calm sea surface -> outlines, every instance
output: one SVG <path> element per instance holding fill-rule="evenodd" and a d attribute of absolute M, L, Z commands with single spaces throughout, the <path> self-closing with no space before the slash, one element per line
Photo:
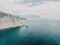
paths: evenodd
<path fill-rule="evenodd" d="M 0 31 L 0 45 L 60 45 L 60 22 L 56 22 L 52 21 L 54 22 L 49 21 L 51 22 L 47 21 L 35 20 L 27 20 L 26 23 L 28 26 L 29 27 L 24 26 L 18 29 L 17 28 L 15 29 L 9 29 L 9 31 L 5 30 L 7 31 Z"/>

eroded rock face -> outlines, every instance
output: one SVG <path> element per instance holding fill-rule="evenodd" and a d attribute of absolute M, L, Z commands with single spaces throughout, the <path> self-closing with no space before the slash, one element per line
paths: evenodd
<path fill-rule="evenodd" d="M 9 28 L 19 26 L 23 25 L 22 24 L 21 20 L 15 16 L 12 16 L 12 15 L 1 12 L 0 13 L 0 29 Z"/>

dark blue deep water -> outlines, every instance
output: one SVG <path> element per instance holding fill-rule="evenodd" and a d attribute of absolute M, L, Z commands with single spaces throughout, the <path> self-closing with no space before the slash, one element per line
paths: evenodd
<path fill-rule="evenodd" d="M 4 31 L 0 31 L 0 45 L 60 45 L 60 22 L 56 21 L 49 21 L 35 20 L 27 20 L 26 23 L 28 25 L 27 29 L 26 26 L 20 27 L 22 28 L 9 29 Z"/>

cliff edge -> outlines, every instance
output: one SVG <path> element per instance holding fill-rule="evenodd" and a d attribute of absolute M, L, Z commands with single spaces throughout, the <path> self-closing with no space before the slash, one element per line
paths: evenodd
<path fill-rule="evenodd" d="M 15 16 L 10 15 L 12 14 L 3 13 L 5 12 L 0 12 L 0 30 L 5 30 L 3 29 L 10 28 L 20 26 L 24 25 L 23 24 L 21 20 L 19 20 L 21 19 Z"/>

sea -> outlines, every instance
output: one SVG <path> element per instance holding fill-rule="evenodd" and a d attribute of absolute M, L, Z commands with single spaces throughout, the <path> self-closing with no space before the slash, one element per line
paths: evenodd
<path fill-rule="evenodd" d="M 0 31 L 0 45 L 60 45 L 60 22 L 59 21 L 55 21 L 41 20 L 25 20 L 25 24 L 27 24 L 27 28 L 26 25 L 19 28 L 13 28 L 12 30 L 12 28 L 4 31 Z"/>

